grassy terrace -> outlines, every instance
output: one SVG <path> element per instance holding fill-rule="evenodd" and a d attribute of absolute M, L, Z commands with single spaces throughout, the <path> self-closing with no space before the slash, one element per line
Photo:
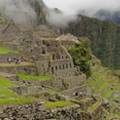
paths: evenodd
<path fill-rule="evenodd" d="M 1 76 L 0 77 L 0 105 L 6 105 L 17 104 L 21 104 L 30 103 L 33 101 L 29 98 L 23 97 L 18 95 L 9 88 L 11 88 L 17 85 L 15 85 L 15 84 L 11 82 L 7 79 Z"/>
<path fill-rule="evenodd" d="M 50 109 L 60 108 L 70 106 L 74 104 L 70 101 L 68 99 L 67 101 L 63 101 L 51 102 L 47 102 L 44 104 L 45 108 Z"/>
<path fill-rule="evenodd" d="M 16 51 L 15 51 L 9 48 L 4 47 L 0 47 L 0 55 L 4 55 L 12 53 L 13 54 L 18 54 L 20 52 Z"/>
<path fill-rule="evenodd" d="M 118 104 L 114 101 L 119 101 L 120 99 L 120 80 L 119 76 L 115 75 L 114 74 L 115 71 L 110 70 L 107 68 L 101 66 L 103 65 L 99 64 L 96 64 L 92 69 L 92 74 L 88 81 L 87 82 L 88 86 L 92 89 L 93 93 L 94 93 L 100 96 L 105 99 L 107 99 L 110 103 L 112 107 L 112 111 L 113 110 L 118 107 Z M 116 112 L 112 114 L 119 115 L 120 117 L 120 114 Z"/>
<path fill-rule="evenodd" d="M 37 75 L 39 76 L 33 75 L 22 73 L 17 73 L 17 75 L 20 79 L 25 80 L 29 80 L 42 81 L 48 81 L 53 79 L 54 78 L 50 75 Z"/>
<path fill-rule="evenodd" d="M 5 63 L 1 63 L 0 66 L 1 67 L 16 67 L 29 66 L 34 66 L 34 64 L 33 63 L 23 62 L 19 64 L 11 63 L 12 64 L 7 63 L 9 64 Z"/>
<path fill-rule="evenodd" d="M 96 71 L 96 69 L 93 70 L 92 75 L 92 76 L 88 82 L 88 84 L 92 89 L 94 93 L 98 94 L 103 97 L 107 99 L 111 100 L 115 99 L 115 96 L 112 94 L 120 90 L 120 83 L 119 78 L 115 77 L 117 76 L 112 75 L 112 71 L 111 71 L 106 68 L 101 67 L 99 66 Z"/>

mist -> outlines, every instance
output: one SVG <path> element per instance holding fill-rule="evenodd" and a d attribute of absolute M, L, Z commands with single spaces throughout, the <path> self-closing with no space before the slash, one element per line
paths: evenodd
<path fill-rule="evenodd" d="M 73 14 L 70 15 L 56 9 L 49 9 L 48 14 L 48 16 L 46 18 L 47 22 L 52 26 L 56 27 L 57 28 L 63 28 L 61 29 L 68 27 L 68 23 L 75 21 L 77 19 L 77 15 Z"/>
<path fill-rule="evenodd" d="M 56 8 L 62 9 L 60 10 L 64 11 L 64 13 L 70 14 L 74 14 L 83 13 L 84 10 L 86 12 L 84 13 L 90 15 L 90 16 L 95 14 L 97 11 L 102 9 L 106 10 L 113 11 L 113 12 L 120 9 L 120 0 L 44 0 L 44 1 L 49 7 L 53 8 L 57 7 Z"/>
<path fill-rule="evenodd" d="M 41 9 L 45 8 L 44 10 L 46 19 L 49 24 L 56 27 L 63 27 L 61 28 L 67 27 L 69 22 L 74 21 L 77 19 L 77 15 L 80 14 L 85 15 L 91 17 L 96 17 L 96 13 L 100 10 L 107 10 L 113 13 L 116 11 L 120 10 L 120 0 L 63 0 L 43 0 L 45 3 L 44 5 L 41 0 L 0 0 L 0 15 L 1 13 L 4 17 L 5 16 L 11 20 L 13 20 L 16 24 L 30 26 L 35 24 L 39 15 L 34 8 L 31 3 L 38 2 L 38 4 L 42 4 L 38 7 L 44 7 Z M 56 8 L 58 9 L 53 9 Z"/>
<path fill-rule="evenodd" d="M 65 13 L 60 11 L 61 10 L 53 9 L 53 8 L 50 8 L 45 5 L 42 0 L 0 0 L 0 12 L 3 16 L 6 16 L 9 20 L 13 20 L 15 24 L 18 24 L 18 25 L 24 25 L 24 26 L 33 26 L 34 24 L 36 24 L 37 20 L 39 18 L 39 15 L 41 14 L 36 12 L 36 8 L 40 10 L 37 10 L 38 11 L 41 10 L 41 7 L 43 11 L 40 12 L 44 12 L 44 14 L 47 21 L 51 25 L 56 27 L 61 27 L 61 28 L 67 27 L 67 25 L 69 22 L 72 21 L 76 19 L 76 15 L 69 15 Z M 40 9 L 38 8 L 38 6 L 40 7 Z M 36 5 L 36 8 L 35 7 L 34 5 Z M 39 5 L 38 5 L 39 4 Z"/>
<path fill-rule="evenodd" d="M 17 24 L 22 24 L 27 25 L 25 24 L 29 25 L 33 24 L 35 22 L 36 18 L 36 14 L 32 7 L 30 5 L 28 1 L 29 0 L 0 0 L 0 13 L 4 16 L 8 17 L 11 21 L 12 20 Z"/>
<path fill-rule="evenodd" d="M 68 23 L 72 21 L 76 20 L 78 14 L 83 15 L 90 17 L 95 17 L 101 20 L 110 20 L 114 22 L 119 21 L 120 15 L 120 14 L 117 13 L 120 11 L 120 0 L 44 0 L 45 4 L 50 8 L 56 8 L 60 9 L 63 13 L 63 15 L 57 14 L 51 14 L 51 16 L 49 20 L 47 21 L 49 21 L 56 25 L 63 26 L 67 27 Z M 116 14 L 114 13 L 117 12 Z M 74 18 L 76 19 L 73 19 Z"/>

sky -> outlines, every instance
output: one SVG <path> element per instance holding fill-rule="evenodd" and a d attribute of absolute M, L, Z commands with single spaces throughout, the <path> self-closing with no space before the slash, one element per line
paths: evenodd
<path fill-rule="evenodd" d="M 115 11 L 119 9 L 120 9 L 120 0 L 44 0 L 44 1 L 48 6 L 52 8 L 56 7 L 69 14 L 75 14 L 80 10 L 84 10 L 89 11 L 89 15 L 91 12 L 91 14 L 95 12 L 100 9 L 110 10 L 111 11 Z"/>

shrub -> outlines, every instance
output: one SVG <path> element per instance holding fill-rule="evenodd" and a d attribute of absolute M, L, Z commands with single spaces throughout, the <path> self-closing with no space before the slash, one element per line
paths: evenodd
<path fill-rule="evenodd" d="M 91 74 L 90 66 L 91 64 L 91 59 L 92 59 L 91 55 L 90 44 L 88 40 L 89 39 L 83 39 L 83 37 L 80 41 L 80 43 L 75 45 L 76 46 L 69 49 L 69 53 L 70 53 L 73 59 L 74 64 L 77 66 L 79 66 L 79 69 L 88 76 Z"/>

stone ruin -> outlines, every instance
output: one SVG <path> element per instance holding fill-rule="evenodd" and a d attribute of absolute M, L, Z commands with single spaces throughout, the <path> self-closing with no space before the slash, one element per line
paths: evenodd
<path fill-rule="evenodd" d="M 49 88 L 62 90 L 61 95 L 58 92 L 57 95 L 61 99 L 66 99 L 64 100 L 75 98 L 84 98 L 88 96 L 89 96 L 87 91 L 86 80 L 86 76 L 78 70 L 76 66 L 74 65 L 73 60 L 71 56 L 68 51 L 69 48 L 73 47 L 77 44 L 79 44 L 78 38 L 70 34 L 63 35 L 59 35 L 52 31 L 45 31 L 43 30 L 47 28 L 42 27 L 44 28 L 41 31 L 40 29 L 33 32 L 20 32 L 20 34 L 18 30 L 16 37 L 13 31 L 13 33 L 9 33 L 9 31 L 7 28 L 7 35 L 9 39 L 4 39 L 6 35 L 2 35 L 0 43 L 4 46 L 10 47 L 14 50 L 19 49 L 19 50 L 21 54 L 16 54 L 0 55 L 0 63 L 3 64 L 10 64 L 11 66 L 7 67 L 7 66 L 4 67 L 0 66 L 0 73 L 2 72 L 8 78 L 13 81 L 17 83 L 18 87 L 10 88 L 14 91 L 19 95 L 28 96 L 40 95 L 46 93 L 46 90 Z M 92 115 L 93 113 L 96 118 L 92 118 L 95 119 L 96 120 L 102 116 L 101 107 L 102 106 L 98 106 L 97 110 L 98 114 L 97 115 L 96 111 L 92 113 L 77 112 L 77 108 L 60 109 L 56 109 L 56 111 L 51 112 L 51 110 L 42 110 L 41 105 L 40 106 L 40 110 L 36 111 L 33 111 L 38 109 L 38 106 L 34 105 L 28 105 L 28 111 L 25 110 L 27 106 L 10 107 L 3 109 L 3 113 L 0 113 L 0 117 L 4 119 L 10 119 L 10 120 L 18 118 L 23 119 L 30 119 L 32 118 L 36 120 L 37 119 L 45 120 L 49 118 L 54 119 L 55 116 L 59 117 L 58 118 L 67 120 L 72 119 L 78 119 L 78 118 L 87 120 L 92 119 L 91 113 Z M 29 74 L 42 75 L 44 75 L 49 74 L 53 76 L 53 80 L 49 81 L 26 81 L 22 80 L 16 76 L 17 71 L 18 72 L 25 72 Z M 63 112 L 65 112 L 66 116 L 62 115 Z M 17 66 L 12 66 L 13 63 Z M 15 62 L 17 59 L 19 62 Z M 30 64 L 25 64 L 27 63 L 32 63 Z M 51 98 L 47 98 L 48 100 Z M 81 104 L 79 107 L 81 108 Z"/>
<path fill-rule="evenodd" d="M 27 38 L 28 39 L 22 39 L 20 47 L 22 45 L 21 50 L 25 52 L 23 53 L 29 57 L 28 59 L 29 61 L 34 63 L 35 65 L 37 74 L 44 75 L 48 74 L 52 75 L 54 79 L 50 82 L 52 83 L 46 82 L 45 86 L 46 85 L 56 88 L 67 90 L 72 88 L 73 91 L 78 90 L 77 92 L 80 92 L 80 87 L 82 92 L 86 93 L 86 88 L 85 84 L 86 76 L 78 71 L 76 67 L 75 67 L 71 56 L 68 51 L 68 49 L 74 46 L 79 43 L 78 38 L 70 34 L 58 36 L 57 34 L 49 32 L 41 31 L 37 32 L 34 32 L 30 34 Z M 70 91 L 70 93 L 73 94 L 75 94 Z"/>
<path fill-rule="evenodd" d="M 41 25 L 37 30 L 33 31 L 20 30 L 17 26 L 12 23 L 8 23 L 8 25 L 5 25 L 4 29 L 4 33 L 1 33 L 0 38 L 0 44 L 6 47 L 11 48 L 14 50 L 18 49 L 19 50 L 21 54 L 14 54 L 0 55 L 0 63 L 3 64 L 7 64 L 5 63 L 12 64 L 18 64 L 18 66 L 17 67 L 13 66 L 9 67 L 1 67 L 0 65 L 0 72 L 9 73 L 14 75 L 18 72 L 25 72 L 30 74 L 34 74 L 41 75 L 49 74 L 53 76 L 53 80 L 49 83 L 50 82 L 46 82 L 45 85 L 51 86 L 52 87 L 67 90 L 72 88 L 73 91 L 78 90 L 79 93 L 79 87 L 81 88 L 81 92 L 87 93 L 86 92 L 85 87 L 86 87 L 84 83 L 85 83 L 86 77 L 84 74 L 78 74 L 80 73 L 74 65 L 72 58 L 68 51 L 68 49 L 79 43 L 78 38 L 70 34 L 66 34 L 60 35 L 46 26 L 45 25 Z M 19 65 L 23 63 L 33 63 L 29 65 Z M 44 83 L 45 82 L 40 82 L 39 86 L 40 85 L 44 85 Z M 75 93 L 69 92 L 73 95 Z M 68 92 L 69 91 L 65 92 L 68 93 Z"/>

